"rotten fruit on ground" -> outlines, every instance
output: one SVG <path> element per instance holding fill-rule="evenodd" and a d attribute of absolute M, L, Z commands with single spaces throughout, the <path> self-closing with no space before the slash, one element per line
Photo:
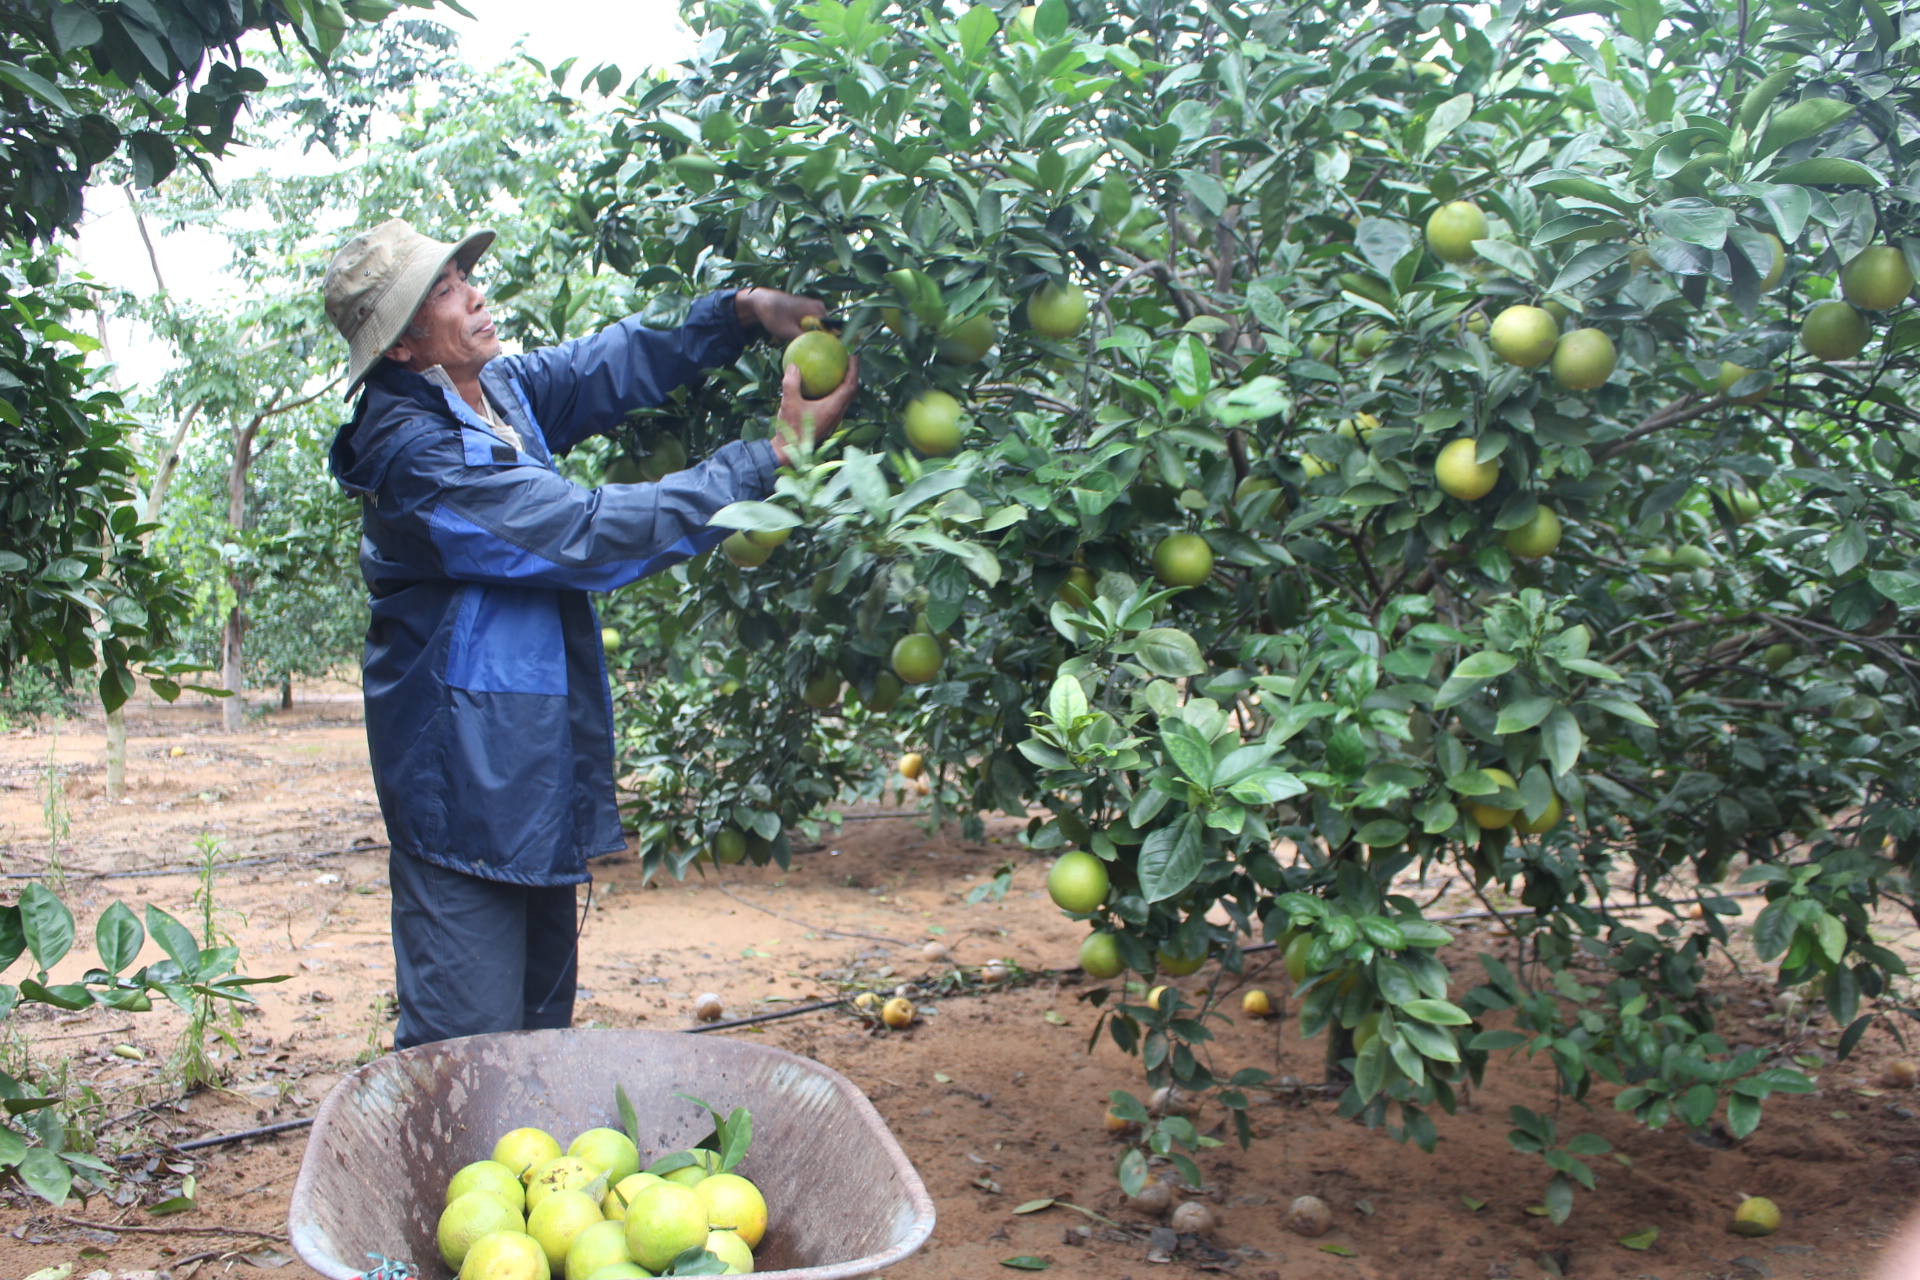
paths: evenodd
<path fill-rule="evenodd" d="M 1270 995 L 1264 990 L 1259 988 L 1252 988 L 1243 994 L 1242 1005 L 1243 1011 L 1252 1017 L 1265 1018 L 1273 1015 L 1273 1008 Z"/>
<path fill-rule="evenodd" d="M 1216 1218 L 1210 1206 L 1201 1201 L 1187 1201 L 1175 1208 L 1169 1219 L 1170 1226 L 1177 1234 L 1201 1234 L 1212 1230 L 1216 1224 Z"/>
<path fill-rule="evenodd" d="M 896 1029 L 904 1028 L 913 1022 L 915 1014 L 914 1006 L 906 998 L 897 996 L 888 1000 L 882 1007 L 881 1016 L 882 1020 L 888 1027 Z"/>
<path fill-rule="evenodd" d="M 1322 1236 L 1332 1227 L 1332 1216 L 1330 1208 L 1325 1201 L 1316 1196 L 1304 1195 L 1295 1199 L 1290 1206 L 1285 1219 L 1285 1227 L 1297 1234 L 1312 1238 Z"/>
<path fill-rule="evenodd" d="M 1749 1237 L 1756 1237 L 1769 1235 L 1778 1230 L 1781 1218 L 1780 1211 L 1773 1201 L 1765 1197 L 1746 1197 L 1739 1206 L 1730 1229 L 1736 1234 Z"/>

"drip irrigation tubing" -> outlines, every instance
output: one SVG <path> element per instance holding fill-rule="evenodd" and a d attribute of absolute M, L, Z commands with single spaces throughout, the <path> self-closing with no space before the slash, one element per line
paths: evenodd
<path fill-rule="evenodd" d="M 168 864 L 151 869 L 104 872 L 72 872 L 67 875 L 68 880 L 96 880 L 144 878 L 186 874 L 199 875 L 203 867 L 191 864 Z M 291 862 L 298 850 L 285 855 L 269 857 L 253 857 L 215 863 L 215 869 L 219 871 L 243 868 L 276 865 Z M 386 842 L 311 852 L 299 855 L 308 858 L 320 858 L 350 854 L 375 852 L 391 848 Z M 23 880 L 45 880 L 48 874 L 44 872 L 0 873 L 0 879 Z"/>

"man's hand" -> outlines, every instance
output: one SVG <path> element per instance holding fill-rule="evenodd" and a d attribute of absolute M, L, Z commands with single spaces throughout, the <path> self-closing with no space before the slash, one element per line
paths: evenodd
<path fill-rule="evenodd" d="M 791 341 L 802 332 L 801 320 L 808 315 L 823 321 L 827 313 L 824 304 L 816 299 L 806 298 L 767 288 L 747 287 L 739 290 L 735 296 L 736 317 L 743 328 L 748 330 L 761 329 L 772 340 L 783 343 Z"/>
<path fill-rule="evenodd" d="M 812 443 L 817 443 L 831 434 L 841 421 L 858 388 L 858 358 L 850 356 L 847 372 L 841 384 L 819 400 L 807 400 L 802 395 L 800 371 L 798 365 L 787 365 L 783 381 L 781 402 L 777 417 L 780 425 L 771 442 L 779 465 L 789 465 L 789 441 L 801 439 L 810 425 Z"/>

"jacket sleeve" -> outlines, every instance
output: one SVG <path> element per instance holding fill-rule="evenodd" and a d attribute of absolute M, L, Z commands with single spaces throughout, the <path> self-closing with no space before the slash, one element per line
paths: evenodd
<path fill-rule="evenodd" d="M 766 441 L 729 443 L 694 468 L 673 474 L 661 482 L 584 488 L 539 465 L 468 465 L 456 431 L 425 433 L 406 445 L 389 470 L 378 502 L 388 515 L 432 542 L 446 576 L 460 581 L 606 592 L 700 554 L 725 538 L 730 530 L 708 527 L 708 517 L 730 502 L 763 497 L 771 490 L 775 468 L 771 446 Z"/>
<path fill-rule="evenodd" d="M 662 405 L 674 390 L 694 380 L 705 370 L 730 365 L 739 358 L 747 340 L 732 304 L 736 290 L 728 289 L 698 299 L 681 327 L 671 330 L 649 328 L 633 315 L 598 333 L 508 358 L 551 453 L 561 455 L 585 438 L 612 428 L 633 410 Z"/>

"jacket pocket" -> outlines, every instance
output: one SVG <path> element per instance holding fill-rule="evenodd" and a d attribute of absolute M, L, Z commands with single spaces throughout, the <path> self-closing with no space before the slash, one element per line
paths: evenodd
<path fill-rule="evenodd" d="M 464 589 L 448 654 L 446 680 L 450 687 L 476 693 L 519 693 L 564 696 L 568 693 L 565 642 L 557 591 L 543 588 L 482 585 L 470 585 Z"/>

